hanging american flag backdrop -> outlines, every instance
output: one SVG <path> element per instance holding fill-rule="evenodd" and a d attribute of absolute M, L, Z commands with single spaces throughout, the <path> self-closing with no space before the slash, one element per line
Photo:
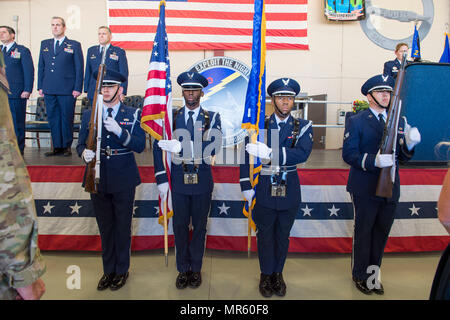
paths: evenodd
<path fill-rule="evenodd" d="M 252 43 L 252 34 L 254 7 L 254 0 L 166 0 L 166 28 L 169 39 L 169 50 L 211 50 L 215 49 L 236 50 L 250 50 Z M 125 0 L 107 0 L 108 23 L 113 33 L 113 44 L 126 49 L 148 50 L 152 47 L 159 19 L 158 12 L 159 0 L 141 0 L 137 1 Z M 266 40 L 268 49 L 293 49 L 308 50 L 307 27 L 307 8 L 308 0 L 266 0 L 267 35 Z"/>
<path fill-rule="evenodd" d="M 81 186 L 85 166 L 28 166 L 38 218 L 39 236 L 39 245 L 42 250 L 101 250 L 101 242 L 95 217 L 89 196 Z M 301 185 L 302 200 L 290 236 L 289 252 L 352 252 L 353 221 L 353 211 L 350 197 L 345 188 L 349 170 L 345 169 L 298 169 Z M 400 169 L 401 184 L 401 196 L 395 219 L 386 248 L 388 252 L 443 250 L 450 241 L 450 237 L 438 220 L 436 206 L 446 169 Z M 208 220 L 206 248 L 215 249 L 247 251 L 247 218 L 242 215 L 243 202 L 239 182 L 239 167 L 213 167 L 214 187 L 210 215 Z M 142 183 L 136 190 L 132 228 L 132 250 L 158 249 L 163 247 L 163 229 L 158 222 L 159 213 L 158 196 L 153 167 L 139 167 Z M 169 246 L 173 246 L 172 223 L 169 223 Z M 257 249 L 255 237 L 253 236 L 252 251 Z"/>

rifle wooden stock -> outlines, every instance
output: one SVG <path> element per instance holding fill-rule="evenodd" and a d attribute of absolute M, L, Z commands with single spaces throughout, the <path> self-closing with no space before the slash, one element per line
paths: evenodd
<path fill-rule="evenodd" d="M 92 110 L 90 118 L 89 127 L 89 132 L 88 137 L 86 143 L 86 148 L 95 152 L 97 148 L 97 138 L 98 128 L 97 113 L 103 110 L 98 110 L 97 105 L 98 96 L 101 91 L 104 75 L 106 71 L 105 60 L 105 51 L 104 49 L 102 58 L 102 62 L 99 66 L 98 73 L 92 106 Z M 95 181 L 95 171 L 96 157 L 92 161 L 87 164 L 86 176 L 85 181 L 85 191 L 91 193 L 97 193 L 98 181 Z"/>
<path fill-rule="evenodd" d="M 397 76 L 393 95 L 391 100 L 389 109 L 387 114 L 387 118 L 380 147 L 380 154 L 391 154 L 396 152 L 396 148 L 398 127 L 401 109 L 401 103 L 400 96 L 405 74 L 406 54 L 404 54 L 401 66 Z M 380 176 L 379 174 L 376 190 L 376 196 L 388 198 L 392 198 L 392 193 L 395 176 L 395 170 L 394 173 L 394 177 L 391 176 L 391 167 L 380 168 Z M 394 166 L 396 165 L 394 160 Z"/>

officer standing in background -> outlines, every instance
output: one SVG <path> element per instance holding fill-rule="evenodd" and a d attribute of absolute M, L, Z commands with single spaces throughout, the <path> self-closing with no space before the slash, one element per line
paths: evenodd
<path fill-rule="evenodd" d="M 368 273 L 368 266 L 376 266 L 380 268 L 384 250 L 394 218 L 400 194 L 400 186 L 398 166 L 398 160 L 407 161 L 414 155 L 414 148 L 421 140 L 418 129 L 409 125 L 404 117 L 400 118 L 397 139 L 396 154 L 380 154 L 379 150 L 395 80 L 391 76 L 377 75 L 367 80 L 362 86 L 361 91 L 368 99 L 370 107 L 347 119 L 345 129 L 342 155 L 345 162 L 351 166 L 348 179 L 347 190 L 351 195 L 354 207 L 354 228 L 352 262 L 352 274 L 355 285 L 360 291 L 366 294 L 384 294 L 384 289 L 380 279 L 373 289 L 368 288 L 367 279 L 374 271 Z M 396 162 L 395 180 L 391 198 L 376 197 L 376 187 L 381 168 L 391 167 Z"/>
<path fill-rule="evenodd" d="M 176 279 L 176 287 L 181 290 L 187 287 L 196 288 L 200 286 L 202 281 L 201 274 L 202 261 L 204 253 L 207 221 L 211 205 L 211 199 L 213 188 L 213 180 L 211 168 L 212 158 L 215 154 L 215 150 L 221 147 L 221 125 L 220 114 L 203 109 L 200 104 L 200 100 L 204 93 L 202 89 L 208 85 L 206 78 L 196 72 L 184 72 L 178 76 L 177 81 L 182 88 L 185 106 L 174 113 L 173 120 L 173 126 L 174 134 L 180 141 L 176 139 L 155 141 L 153 155 L 154 153 L 155 175 L 161 199 L 165 199 L 169 187 L 167 175 L 163 165 L 162 150 L 174 153 L 171 169 L 172 200 L 173 206 L 173 229 L 175 240 L 177 269 L 179 273 Z M 214 144 L 215 148 L 210 154 L 204 154 L 205 150 L 210 144 Z M 192 241 L 189 235 L 189 226 L 191 222 L 193 228 Z M 181 157 L 177 154 L 181 152 Z"/>
<path fill-rule="evenodd" d="M 44 97 L 47 114 L 50 127 L 53 146 L 53 150 L 44 154 L 47 156 L 53 156 L 57 155 L 70 156 L 73 137 L 73 127 L 75 106 L 77 97 L 81 94 L 83 87 L 83 74 L 84 66 L 83 55 L 80 43 L 74 40 L 69 40 L 65 35 L 66 28 L 64 19 L 60 17 L 53 17 L 51 21 L 51 28 L 54 39 L 43 40 L 41 44 L 38 68 L 38 86 L 39 94 Z"/>
<path fill-rule="evenodd" d="M 33 300 L 40 299 L 45 291 L 45 285 L 41 277 L 46 272 L 46 267 L 37 244 L 38 232 L 36 211 L 30 184 L 30 179 L 22 157 L 19 156 L 19 151 L 9 108 L 7 95 L 8 87 L 4 67 L 3 54 L 0 53 L 0 179 L 0 233 L 0 300 Z"/>
<path fill-rule="evenodd" d="M 284 296 L 286 292 L 286 285 L 283 278 L 282 273 L 289 247 L 289 235 L 299 208 L 301 201 L 300 183 L 296 165 L 307 161 L 313 147 L 313 139 L 312 122 L 306 120 L 293 118 L 290 113 L 294 105 L 295 96 L 300 92 L 300 85 L 294 79 L 282 78 L 272 82 L 266 90 L 271 97 L 275 112 L 266 120 L 267 138 L 268 145 L 261 142 L 248 143 L 250 138 L 246 137 L 246 151 L 253 156 L 261 159 L 268 164 L 263 164 L 256 190 L 256 201 L 252 213 L 252 217 L 256 225 L 259 263 L 261 272 L 259 288 L 261 294 L 265 297 L 269 297 L 273 295 Z M 245 164 L 240 166 L 240 185 L 245 199 L 250 203 L 255 193 L 250 183 L 249 158 L 247 154 Z"/>
<path fill-rule="evenodd" d="M 123 88 L 119 85 L 126 80 L 125 76 L 113 70 L 107 70 L 103 80 L 102 88 L 103 102 L 103 121 L 101 147 L 100 181 L 98 187 L 98 193 L 90 195 L 101 237 L 102 246 L 103 274 L 97 286 L 97 290 L 104 290 L 109 287 L 114 290 L 120 289 L 125 284 L 129 274 L 131 243 L 131 228 L 135 190 L 141 181 L 138 169 L 133 152 L 141 153 L 145 148 L 145 134 L 140 125 L 141 110 L 123 105 L 119 98 Z M 77 149 L 78 155 L 87 163 L 95 160 L 95 153 L 85 147 L 89 132 L 89 125 L 91 109 L 87 109 L 83 114 Z M 97 78 L 97 70 L 93 76 Z"/>
<path fill-rule="evenodd" d="M 383 74 L 391 76 L 395 80 L 400 69 L 403 57 L 403 54 L 408 52 L 409 46 L 405 43 L 397 43 L 395 51 L 396 59 L 389 61 L 385 62 L 384 67 Z"/>
<path fill-rule="evenodd" d="M 11 93 L 8 95 L 8 99 L 15 131 L 20 152 L 23 156 L 25 144 L 25 131 L 26 109 L 27 100 L 32 92 L 34 80 L 34 67 L 30 51 L 29 49 L 15 42 L 15 33 L 14 29 L 8 26 L 0 26 L 0 41 L 3 43 L 2 50 L 6 66 L 6 76 L 9 83 Z"/>
<path fill-rule="evenodd" d="M 89 48 L 87 52 L 84 86 L 84 92 L 87 92 L 87 96 L 89 100 L 89 105 L 92 105 L 95 89 L 96 80 L 93 76 L 93 72 L 98 70 L 102 58 L 103 50 L 106 50 L 106 57 L 105 61 L 106 69 L 117 71 L 123 75 L 128 79 L 128 64 L 125 50 L 119 47 L 111 45 L 112 33 L 108 26 L 101 26 L 98 30 L 98 35 L 99 45 L 96 45 Z M 120 96 L 120 100 L 122 101 L 126 94 L 128 81 L 124 81 L 121 85 L 123 88 L 123 92 Z"/>

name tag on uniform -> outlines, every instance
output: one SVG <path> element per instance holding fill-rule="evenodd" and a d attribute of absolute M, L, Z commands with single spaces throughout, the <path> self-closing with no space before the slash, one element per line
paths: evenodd
<path fill-rule="evenodd" d="M 184 184 L 198 184 L 198 174 L 196 173 L 185 173 L 184 176 Z"/>
<path fill-rule="evenodd" d="M 73 54 L 73 49 L 69 48 L 64 48 L 64 50 L 65 52 Z"/>
<path fill-rule="evenodd" d="M 118 61 L 119 57 L 117 55 L 113 54 L 111 54 L 110 57 L 110 59 L 117 61 Z"/>
<path fill-rule="evenodd" d="M 271 196 L 274 197 L 286 197 L 286 187 L 285 185 L 282 185 L 278 186 L 272 186 L 271 189 Z"/>
<path fill-rule="evenodd" d="M 96 59 L 96 57 L 97 56 L 93 55 L 89 58 L 92 59 Z"/>

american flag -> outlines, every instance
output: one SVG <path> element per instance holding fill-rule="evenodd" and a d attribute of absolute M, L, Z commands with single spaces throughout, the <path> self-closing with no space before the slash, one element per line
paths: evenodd
<path fill-rule="evenodd" d="M 254 0 L 167 0 L 166 23 L 170 39 L 169 50 L 211 50 L 215 49 L 236 50 L 251 50 L 254 7 Z M 158 19 L 158 0 L 148 0 L 133 1 L 125 0 L 107 0 L 108 24 L 114 34 L 113 43 L 125 49 L 150 49 L 152 45 L 152 40 L 157 29 Z M 267 49 L 287 49 L 308 50 L 307 27 L 307 14 L 308 0 L 266 0 L 267 36 Z"/>
<path fill-rule="evenodd" d="M 160 9 L 160 17 L 157 32 L 154 39 L 147 81 L 147 87 L 143 107 L 141 123 L 142 128 L 157 140 L 163 139 L 168 140 L 172 140 L 172 86 L 170 78 L 170 65 L 168 45 L 168 39 L 165 28 L 165 2 L 161 0 Z M 172 210 L 171 191 L 170 169 L 171 161 L 170 153 L 165 153 L 164 160 L 170 187 L 167 199 L 168 217 L 170 218 L 173 214 Z M 163 221 L 162 214 L 159 222 Z M 162 207 L 160 202 L 160 208 Z"/>

